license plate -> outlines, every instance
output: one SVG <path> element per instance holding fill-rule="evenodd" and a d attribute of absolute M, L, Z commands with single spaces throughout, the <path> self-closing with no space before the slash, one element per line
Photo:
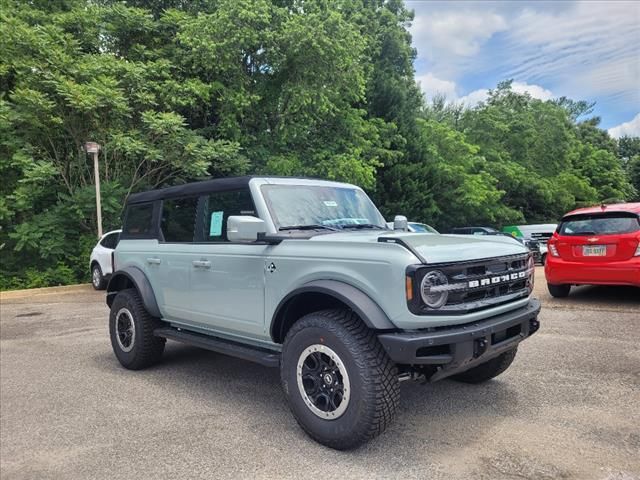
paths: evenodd
<path fill-rule="evenodd" d="M 587 246 L 583 246 L 583 256 L 606 256 L 606 245 L 589 245 Z"/>

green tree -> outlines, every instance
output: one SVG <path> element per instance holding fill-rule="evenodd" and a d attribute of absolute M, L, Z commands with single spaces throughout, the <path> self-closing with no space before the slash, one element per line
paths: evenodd
<path fill-rule="evenodd" d="M 414 77 L 415 50 L 408 30 L 414 15 L 401 0 L 129 0 L 72 0 L 36 1 L 0 0 L 0 176 L 0 288 L 65 283 L 87 278 L 87 260 L 96 232 L 93 164 L 82 148 L 87 140 L 99 141 L 104 227 L 109 229 L 119 227 L 123 202 L 131 192 L 208 177 L 250 173 L 315 176 L 352 182 L 369 189 L 387 217 L 400 214 L 444 228 L 471 223 L 501 224 L 514 222 L 554 220 L 575 206 L 611 199 L 628 199 L 640 193 L 638 139 L 613 140 L 590 115 L 594 104 L 564 98 L 544 102 L 513 91 L 510 80 L 499 84 L 486 101 L 470 109 L 438 97 L 426 104 Z"/>
<path fill-rule="evenodd" d="M 623 136 L 618 141 L 618 154 L 626 169 L 629 180 L 635 191 L 633 199 L 640 200 L 640 137 L 635 137 Z"/>
<path fill-rule="evenodd" d="M 362 18 L 372 19 L 374 8 L 364 3 L 346 3 L 227 0 L 190 2 L 154 0 L 125 3 L 114 1 L 23 2 L 4 0 L 0 21 L 0 45 L 5 53 L 0 62 L 1 172 L 4 176 L 0 205 L 0 242 L 11 255 L 2 261 L 2 279 L 17 278 L 30 269 L 52 270 L 67 264 L 77 279 L 85 276 L 87 251 L 95 237 L 95 223 L 92 164 L 81 147 L 88 140 L 99 141 L 105 228 L 118 227 L 124 198 L 131 192 L 206 177 L 256 172 L 319 176 L 349 181 L 374 188 L 377 168 L 400 157 L 397 145 L 404 144 L 395 125 L 369 113 L 366 95 L 370 75 L 368 46 L 381 43 L 363 32 Z M 42 283 L 49 283 L 54 275 L 43 275 Z"/>
<path fill-rule="evenodd" d="M 640 201 L 640 155 L 636 155 L 628 161 L 627 168 L 630 182 L 635 189 L 635 193 L 634 198 L 638 201 Z"/>
<path fill-rule="evenodd" d="M 617 142 L 606 131 L 599 128 L 600 119 L 596 117 L 577 124 L 577 134 L 580 144 L 577 155 L 573 162 L 574 170 L 582 174 L 597 191 L 597 201 L 602 202 L 623 201 L 633 197 L 634 191 L 625 168 L 625 160 L 619 157 Z"/>

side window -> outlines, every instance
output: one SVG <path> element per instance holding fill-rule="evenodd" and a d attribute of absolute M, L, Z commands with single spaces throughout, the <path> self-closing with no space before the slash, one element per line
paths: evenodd
<path fill-rule="evenodd" d="M 153 203 L 145 203 L 143 204 L 135 204 L 128 206 L 123 229 L 123 233 L 134 236 L 143 236 L 150 235 L 153 230 L 152 226 L 153 210 Z"/>
<path fill-rule="evenodd" d="M 203 217 L 201 237 L 205 242 L 227 242 L 227 220 L 229 216 L 238 215 L 256 215 L 254 204 L 249 189 L 243 190 L 220 192 L 216 192 L 202 198 L 201 207 Z"/>
<path fill-rule="evenodd" d="M 162 208 L 161 227 L 165 242 L 194 242 L 196 211 L 198 201 L 198 197 L 183 197 L 185 198 L 168 199 L 163 201 Z"/>
<path fill-rule="evenodd" d="M 119 233 L 113 233 L 104 237 L 102 241 L 101 240 L 101 245 L 106 248 L 113 249 L 115 249 L 117 245 L 119 238 Z"/>

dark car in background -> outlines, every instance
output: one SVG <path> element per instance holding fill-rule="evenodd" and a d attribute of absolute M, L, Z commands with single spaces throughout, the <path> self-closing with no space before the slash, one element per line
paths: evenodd
<path fill-rule="evenodd" d="M 503 227 L 502 231 L 515 237 L 523 240 L 525 244 L 533 251 L 535 256 L 537 250 L 539 254 L 536 259 L 544 266 L 548 253 L 547 241 L 551 238 L 557 227 L 557 223 L 547 223 L 548 224 L 512 225 Z"/>
<path fill-rule="evenodd" d="M 534 261 L 537 263 L 543 263 L 542 257 L 541 246 L 540 242 L 534 239 L 526 239 L 515 235 L 511 233 L 502 232 L 492 227 L 482 226 L 474 226 L 470 227 L 458 227 L 451 229 L 451 234 L 464 235 L 495 236 L 506 236 L 526 246 L 533 254 Z"/>
<path fill-rule="evenodd" d="M 451 229 L 451 234 L 462 235 L 497 236 L 506 236 L 513 239 L 519 243 L 524 244 L 524 241 L 512 235 L 501 232 L 495 228 L 483 226 L 476 226 L 474 227 L 458 227 Z"/>
<path fill-rule="evenodd" d="M 439 233 L 436 229 L 431 226 L 427 224 L 416 222 L 407 222 L 407 231 L 415 233 L 428 233 L 437 234 Z M 387 226 L 391 229 L 394 230 L 394 222 L 387 222 Z"/>
<path fill-rule="evenodd" d="M 473 227 L 459 227 L 451 229 L 451 234 L 474 235 L 499 235 L 503 234 L 496 229 L 491 227 L 481 226 L 477 226 Z"/>

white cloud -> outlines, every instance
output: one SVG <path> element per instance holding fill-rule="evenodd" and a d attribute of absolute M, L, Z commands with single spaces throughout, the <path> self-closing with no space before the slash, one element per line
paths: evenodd
<path fill-rule="evenodd" d="M 459 102 L 463 103 L 466 105 L 471 107 L 476 105 L 481 102 L 485 101 L 488 95 L 488 89 L 479 89 L 473 91 L 459 99 Z"/>
<path fill-rule="evenodd" d="M 428 51 L 437 49 L 444 53 L 467 56 L 477 53 L 481 45 L 489 39 L 495 33 L 506 29 L 506 20 L 501 16 L 491 12 L 480 12 L 458 11 L 451 11 L 433 15 L 417 17 L 411 29 L 411 33 L 418 39 L 425 39 L 431 46 L 427 46 Z"/>
<path fill-rule="evenodd" d="M 549 90 L 542 87 L 538 85 L 532 84 L 532 85 L 522 82 L 512 82 L 512 90 L 517 93 L 528 93 L 534 98 L 545 101 L 554 97 L 553 93 Z"/>
<path fill-rule="evenodd" d="M 603 2 L 581 1 L 570 4 L 570 8 L 558 11 L 535 10 L 537 4 L 532 4 L 511 21 L 512 28 L 506 34 L 505 48 L 510 66 L 505 65 L 505 77 L 553 83 L 572 97 L 586 97 L 599 96 L 601 102 L 616 103 L 621 106 L 632 102 L 640 106 L 640 56 L 637 51 L 640 40 L 640 3 L 628 2 Z"/>
<path fill-rule="evenodd" d="M 428 74 L 416 76 L 416 80 L 420 85 L 423 92 L 428 98 L 432 98 L 434 95 L 439 94 L 445 95 L 448 99 L 453 99 L 457 98 L 456 91 L 456 86 L 455 82 L 438 78 L 431 73 L 426 73 Z"/>
<path fill-rule="evenodd" d="M 620 1 L 594 1 L 584 0 L 560 2 L 521 1 L 515 2 L 469 1 L 427 2 L 407 1 L 408 7 L 414 9 L 416 14 L 411 30 L 418 55 L 416 66 L 419 75 L 429 72 L 437 78 L 455 83 L 458 92 L 474 76 L 474 84 L 478 84 L 477 79 L 488 78 L 487 86 L 494 86 L 496 81 L 511 78 L 532 88 L 529 92 L 538 99 L 545 92 L 533 92 L 533 85 L 546 85 L 557 95 L 564 95 L 575 99 L 596 100 L 601 110 L 637 111 L 640 107 L 640 2 Z M 468 100 L 483 98 L 483 91 L 467 94 Z"/>
<path fill-rule="evenodd" d="M 638 113 L 631 121 L 623 123 L 619 125 L 608 130 L 608 132 L 611 136 L 615 138 L 619 138 L 623 136 L 640 137 L 640 113 Z"/>
<path fill-rule="evenodd" d="M 413 38 L 413 42 L 418 48 L 418 57 L 428 59 L 439 70 L 440 66 L 445 67 L 442 72 L 447 74 L 449 64 L 459 58 L 469 57 L 475 55 L 486 41 L 496 33 L 507 29 L 507 23 L 503 17 L 495 13 L 488 11 L 479 12 L 475 11 L 455 9 L 450 10 L 430 12 L 424 15 L 417 14 L 410 29 Z M 410 8 L 418 8 L 421 6 L 409 4 Z"/>
<path fill-rule="evenodd" d="M 534 98 L 545 101 L 554 97 L 553 92 L 538 85 L 532 85 L 522 82 L 512 82 L 512 89 L 513 91 L 520 94 L 527 93 Z M 473 106 L 482 101 L 485 101 L 488 95 L 488 89 L 478 89 L 458 99 L 461 102 L 468 106 Z"/>

